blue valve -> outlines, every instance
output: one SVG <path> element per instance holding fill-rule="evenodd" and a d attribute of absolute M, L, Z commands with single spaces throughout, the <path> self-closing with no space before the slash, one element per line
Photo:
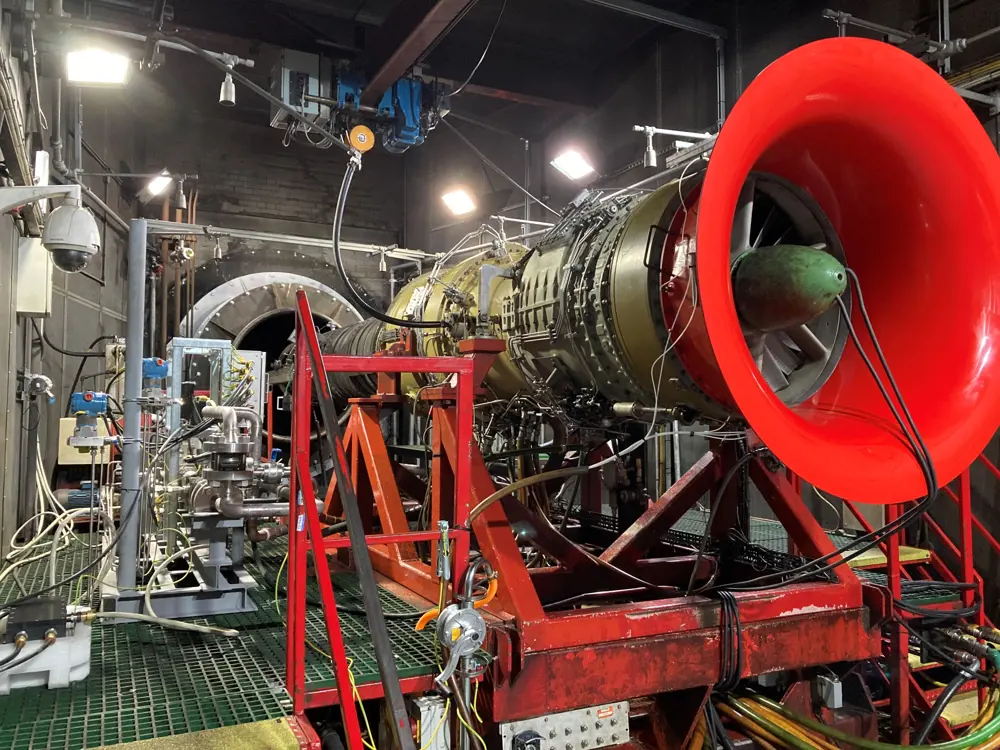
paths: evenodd
<path fill-rule="evenodd" d="M 270 455 L 270 461 L 275 462 L 279 461 L 282 455 L 282 450 L 278 448 L 272 448 Z"/>
<path fill-rule="evenodd" d="M 142 376 L 144 380 L 165 379 L 169 373 L 169 366 L 167 362 L 160 358 L 144 358 L 142 362 Z"/>
<path fill-rule="evenodd" d="M 108 408 L 107 394 L 99 392 L 86 391 L 88 392 L 76 392 L 72 394 L 70 405 L 70 410 L 72 414 L 82 414 L 88 416 L 99 416 L 106 413 Z"/>

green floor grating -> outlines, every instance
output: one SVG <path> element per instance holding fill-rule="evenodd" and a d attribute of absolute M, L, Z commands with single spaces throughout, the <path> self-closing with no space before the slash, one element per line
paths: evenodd
<path fill-rule="evenodd" d="M 756 517 L 751 517 L 749 524 L 750 541 L 776 552 L 788 552 L 788 533 L 778 521 Z M 957 601 L 958 597 L 952 594 L 929 593 L 922 581 L 903 579 L 901 583 L 902 600 L 914 604 L 925 604 Z M 689 511 L 671 528 L 671 532 L 701 537 L 705 530 L 708 515 L 706 511 L 695 509 Z M 872 584 L 885 587 L 887 583 L 886 575 L 878 571 L 855 569 L 855 574 Z M 827 535 L 838 549 L 842 549 L 856 538 L 849 534 L 836 531 L 826 531 Z"/>
<path fill-rule="evenodd" d="M 262 585 L 251 593 L 259 611 L 211 618 L 204 621 L 241 630 L 241 637 L 232 639 L 200 635 L 139 624 L 94 624 L 89 678 L 65 689 L 28 688 L 0 697 L 0 748 L 15 750 L 73 750 L 181 734 L 280 717 L 291 713 L 290 701 L 284 689 L 285 630 L 273 604 L 273 576 L 286 550 L 282 543 L 269 544 L 261 567 L 247 566 Z M 400 676 L 404 677 L 435 672 L 432 631 L 413 632 L 414 619 L 387 621 Z M 341 613 L 340 621 L 357 684 L 379 680 L 365 617 Z M 335 684 L 329 659 L 307 649 L 306 678 L 310 689 Z M 339 604 L 361 608 L 360 588 L 354 574 L 339 574 L 333 577 Z M 308 607 L 306 636 L 321 649 L 328 651 L 324 620 L 318 607 Z M 21 567 L 21 582 L 29 591 L 42 587 L 48 576 L 45 560 Z M 86 562 L 86 550 L 79 545 L 59 555 L 60 579 Z M 386 589 L 379 589 L 384 611 L 400 613 L 416 611 Z M 0 602 L 18 597 L 16 585 L 9 578 L 0 585 Z M 320 596 L 312 579 L 306 595 L 315 600 Z"/>

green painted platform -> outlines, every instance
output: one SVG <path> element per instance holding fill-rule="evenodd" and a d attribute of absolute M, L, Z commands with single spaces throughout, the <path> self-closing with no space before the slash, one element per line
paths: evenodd
<path fill-rule="evenodd" d="M 258 612 L 197 620 L 241 630 L 241 638 L 215 637 L 170 630 L 144 624 L 94 624 L 90 677 L 65 689 L 28 688 L 0 697 L 0 748 L 12 750 L 76 750 L 166 737 L 281 718 L 292 711 L 284 685 L 285 661 L 285 630 L 273 604 L 273 577 L 285 552 L 283 543 L 264 545 L 263 567 L 247 566 L 260 582 L 266 571 L 270 580 L 252 592 Z M 435 673 L 432 631 L 413 632 L 414 619 L 387 621 L 401 677 Z M 340 621 L 358 685 L 379 680 L 365 617 L 341 613 Z M 335 685 L 330 660 L 307 649 L 307 685 L 312 688 Z M 356 576 L 338 573 L 333 579 L 339 604 L 362 607 Z M 329 650 L 320 608 L 309 606 L 306 636 L 323 650 Z M 19 568 L 21 582 L 30 590 L 40 589 L 48 578 L 44 561 Z M 79 546 L 60 555 L 60 578 L 85 564 L 85 551 Z M 379 591 L 386 612 L 417 612 L 414 608 L 385 589 Z M 19 591 L 9 578 L 0 585 L 0 601 L 15 599 Z M 315 601 L 320 597 L 313 580 L 306 595 Z"/>
<path fill-rule="evenodd" d="M 64 690 L 22 689 L 0 699 L 0 750 L 74 750 L 165 738 L 224 728 L 250 725 L 287 716 L 292 708 L 284 688 L 285 634 L 283 623 L 274 608 L 274 578 L 286 549 L 283 541 L 262 545 L 261 565 L 247 565 L 261 585 L 251 593 L 259 611 L 202 620 L 242 631 L 239 639 L 205 636 L 140 624 L 94 624 L 90 677 Z M 413 620 L 387 620 L 401 677 L 435 673 L 432 630 L 413 632 Z M 340 621 L 358 685 L 379 680 L 365 617 L 341 613 Z M 779 552 L 787 551 L 787 534 L 777 522 L 756 518 L 751 521 L 751 541 Z M 335 685 L 329 660 L 307 648 L 306 664 L 307 684 L 312 688 Z M 356 578 L 349 573 L 333 576 L 339 604 L 361 609 L 362 602 Z M 40 589 L 48 579 L 45 560 L 18 569 L 19 580 L 28 591 Z M 308 607 L 307 636 L 314 644 L 327 651 L 325 627 L 319 607 Z M 59 555 L 59 579 L 86 564 L 86 549 L 78 545 Z M 692 510 L 673 529 L 686 536 L 703 534 L 706 514 Z M 386 612 L 406 613 L 418 611 L 386 589 L 379 591 Z M 0 584 L 0 603 L 21 595 L 11 576 Z M 860 569 L 855 573 L 884 586 L 884 574 Z M 312 579 L 306 595 L 315 602 L 320 596 Z M 833 541 L 842 545 L 851 537 L 831 534 Z M 62 591 L 72 599 L 75 592 Z"/>

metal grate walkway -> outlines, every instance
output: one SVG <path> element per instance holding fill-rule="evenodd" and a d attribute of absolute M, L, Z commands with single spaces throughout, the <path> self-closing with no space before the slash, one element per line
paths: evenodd
<path fill-rule="evenodd" d="M 284 689 L 285 630 L 274 606 L 274 575 L 285 551 L 283 544 L 270 542 L 260 568 L 248 566 L 261 585 L 252 592 L 258 612 L 217 617 L 201 621 L 240 629 L 241 637 L 232 639 L 200 635 L 139 624 L 94 624 L 91 654 L 90 677 L 65 689 L 28 688 L 0 697 L 0 747 L 12 750 L 74 750 L 189 733 L 276 718 L 290 714 L 290 701 Z M 401 677 L 435 672 L 432 631 L 413 632 L 413 620 L 388 620 Z M 340 620 L 356 683 L 361 684 L 379 680 L 365 616 L 341 613 Z M 311 688 L 335 684 L 330 661 L 311 649 L 307 651 L 307 683 Z M 361 597 L 356 578 L 350 574 L 336 574 L 334 580 L 338 603 L 361 609 Z M 319 649 L 328 650 L 321 608 L 310 605 L 307 618 L 307 636 Z M 41 588 L 48 578 L 45 560 L 19 568 L 21 582 L 29 591 Z M 78 545 L 59 555 L 60 579 L 80 567 L 86 560 L 85 549 Z M 385 589 L 379 591 L 386 612 L 417 612 L 412 607 Z M 0 585 L 0 602 L 19 596 L 15 584 L 9 578 Z M 318 587 L 310 580 L 308 598 L 318 600 Z"/>

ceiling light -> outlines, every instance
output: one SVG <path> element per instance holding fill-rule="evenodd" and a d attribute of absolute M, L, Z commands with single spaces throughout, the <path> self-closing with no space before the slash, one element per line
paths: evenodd
<path fill-rule="evenodd" d="M 69 51 L 66 58 L 67 76 L 69 83 L 79 85 L 111 86 L 125 84 L 128 78 L 131 62 L 129 56 L 116 52 L 93 48 Z"/>
<path fill-rule="evenodd" d="M 152 196 L 160 195 L 172 182 L 172 176 L 168 173 L 165 172 L 158 175 L 151 180 L 146 187 L 146 191 Z"/>
<path fill-rule="evenodd" d="M 595 171 L 593 167 L 581 153 L 575 150 L 569 150 L 564 152 L 551 161 L 552 166 L 569 178 L 573 180 L 579 180 L 591 174 Z"/>
<path fill-rule="evenodd" d="M 460 216 L 473 212 L 476 208 L 476 203 L 470 194 L 465 189 L 457 189 L 445 193 L 441 198 L 453 215 Z"/>
<path fill-rule="evenodd" d="M 138 198 L 141 203 L 146 204 L 163 195 L 169 195 L 166 192 L 174 181 L 174 177 L 167 169 L 163 169 L 161 172 L 151 175 L 149 180 L 138 193 Z"/>

